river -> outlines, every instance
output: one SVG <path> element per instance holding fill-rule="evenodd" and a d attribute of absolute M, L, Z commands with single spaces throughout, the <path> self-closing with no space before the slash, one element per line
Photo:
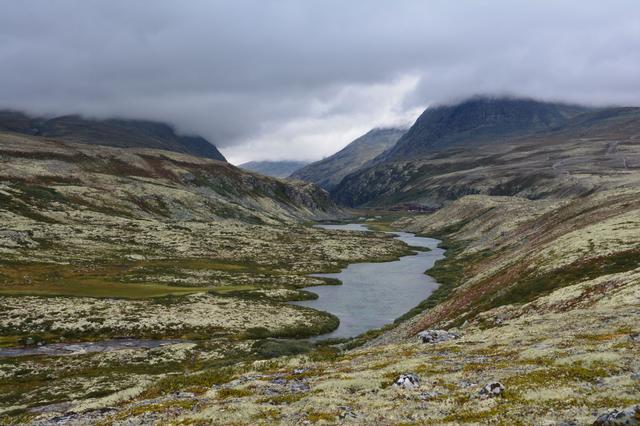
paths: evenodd
<path fill-rule="evenodd" d="M 436 261 L 443 258 L 445 250 L 438 247 L 440 240 L 423 237 L 418 237 L 413 234 L 404 232 L 393 232 L 396 238 L 411 246 L 430 248 L 430 251 L 419 251 L 414 255 L 403 256 L 397 261 L 378 263 L 359 263 L 351 264 L 338 273 L 316 274 L 311 276 L 333 278 L 341 281 L 342 285 L 315 286 L 304 288 L 319 295 L 319 299 L 300 301 L 290 303 L 330 312 L 340 319 L 340 326 L 332 332 L 315 338 L 317 339 L 354 337 L 371 329 L 382 327 L 412 309 L 425 299 L 438 287 L 438 283 L 424 272 L 432 267 Z M 344 225 L 317 225 L 323 229 L 368 232 L 367 226 L 360 224 L 346 224 Z"/>

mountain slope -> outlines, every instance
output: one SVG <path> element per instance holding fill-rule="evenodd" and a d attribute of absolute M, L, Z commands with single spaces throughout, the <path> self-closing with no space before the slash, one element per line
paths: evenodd
<path fill-rule="evenodd" d="M 226 161 L 224 157 L 215 146 L 202 137 L 196 136 L 183 136 L 177 135 L 172 127 L 166 124 L 152 121 L 116 119 L 98 120 L 90 120 L 75 115 L 71 115 L 47 119 L 30 117 L 22 113 L 10 111 L 0 111 L 0 130 L 60 139 L 71 142 L 95 145 L 102 145 L 126 148 L 133 147 L 159 149 L 194 155 L 221 161 Z"/>
<path fill-rule="evenodd" d="M 362 136 L 352 142 L 340 151 L 335 154 L 320 161 L 308 165 L 292 174 L 291 177 L 302 180 L 316 183 L 326 189 L 330 189 L 337 185 L 345 176 L 357 170 L 371 160 L 395 144 L 407 129 L 397 128 L 383 128 L 381 129 L 374 129 Z"/>
<path fill-rule="evenodd" d="M 514 195 L 530 198 L 563 198 L 584 195 L 599 189 L 635 185 L 640 179 L 640 108 L 614 108 L 609 110 L 591 111 L 580 114 L 551 129 L 500 141 L 475 139 L 445 147 L 416 151 L 413 159 L 386 160 L 348 176 L 331 192 L 335 199 L 342 204 L 354 206 L 389 206 L 400 203 L 418 203 L 437 208 L 467 194 Z M 444 135 L 440 140 L 452 140 L 455 138 Z"/>
<path fill-rule="evenodd" d="M 476 97 L 454 105 L 446 105 L 431 107 L 426 110 L 393 148 L 386 152 L 378 160 L 390 161 L 415 158 L 426 153 L 458 144 L 476 144 L 484 142 L 496 142 L 506 140 L 540 131 L 551 129 L 565 123 L 567 119 L 584 110 L 584 108 L 525 99 Z"/>
<path fill-rule="evenodd" d="M 288 176 L 310 163 L 301 161 L 253 161 L 241 164 L 238 167 L 248 170 L 253 171 L 268 176 L 284 178 Z"/>
<path fill-rule="evenodd" d="M 42 220 L 59 221 L 63 211 L 89 211 L 101 215 L 154 220 L 203 220 L 236 219 L 253 223 L 267 223 L 324 217 L 338 211 L 326 192 L 314 185 L 298 182 L 291 183 L 244 171 L 228 163 L 167 151 L 133 148 L 119 148 L 53 141 L 48 138 L 0 132 L 0 180 L 3 186 L 1 208 L 19 215 Z"/>

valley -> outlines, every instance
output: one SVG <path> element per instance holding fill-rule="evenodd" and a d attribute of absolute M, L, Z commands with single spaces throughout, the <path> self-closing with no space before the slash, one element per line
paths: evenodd
<path fill-rule="evenodd" d="M 409 131 L 394 131 L 398 144 L 361 163 L 326 191 L 313 182 L 323 181 L 322 167 L 305 166 L 319 172 L 310 182 L 269 177 L 215 159 L 147 146 L 108 146 L 66 137 L 6 130 L 0 136 L 0 424 L 68 425 L 223 424 L 532 424 L 590 424 L 613 410 L 632 410 L 640 401 L 640 134 L 637 108 L 593 109 L 542 104 L 481 102 L 479 107 L 458 109 L 452 127 L 442 128 L 419 119 Z M 347 316 L 366 312 L 375 318 L 345 333 L 353 324 Z"/>

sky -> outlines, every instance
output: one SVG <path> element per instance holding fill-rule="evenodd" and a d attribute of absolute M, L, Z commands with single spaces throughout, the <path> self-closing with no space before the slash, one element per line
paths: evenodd
<path fill-rule="evenodd" d="M 232 163 L 269 159 L 316 160 L 329 155 L 372 128 L 410 124 L 427 106 L 480 94 L 523 96 L 596 105 L 640 105 L 640 2 L 636 0 L 384 0 L 55 0 L 7 0 L 0 15 L 0 106 L 46 116 L 76 113 L 95 118 L 118 117 L 167 121 L 184 134 L 200 134 L 214 143 Z"/>

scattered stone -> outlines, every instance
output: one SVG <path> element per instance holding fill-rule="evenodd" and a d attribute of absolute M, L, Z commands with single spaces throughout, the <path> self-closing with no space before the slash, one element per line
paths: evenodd
<path fill-rule="evenodd" d="M 481 389 L 479 393 L 482 396 L 490 397 L 494 397 L 502 395 L 505 389 L 504 385 L 499 382 L 493 382 L 488 384 Z"/>
<path fill-rule="evenodd" d="M 358 418 L 357 414 L 353 412 L 352 408 L 348 406 L 340 406 L 336 407 L 340 410 L 340 412 L 338 416 L 340 420 L 343 420 L 349 418 L 354 418 L 352 419 Z"/>
<path fill-rule="evenodd" d="M 437 343 L 459 338 L 459 337 L 456 333 L 451 333 L 445 330 L 425 330 L 417 334 L 422 343 Z"/>
<path fill-rule="evenodd" d="M 195 394 L 192 392 L 177 392 L 174 394 L 176 398 L 185 399 L 195 398 Z"/>
<path fill-rule="evenodd" d="M 442 395 L 440 392 L 434 391 L 424 391 L 419 394 L 419 398 L 422 400 L 429 400 L 434 399 Z"/>
<path fill-rule="evenodd" d="M 596 419 L 593 425 L 600 426 L 612 426 L 616 425 L 635 426 L 640 424 L 640 405 L 636 405 L 622 410 L 614 410 L 608 413 L 603 414 Z"/>
<path fill-rule="evenodd" d="M 412 373 L 404 373 L 406 374 L 401 374 L 398 378 L 394 383 L 394 387 L 399 387 L 405 389 L 414 389 L 420 387 L 420 380 L 418 376 Z"/>
<path fill-rule="evenodd" d="M 635 380 L 640 381 L 640 371 L 639 371 L 637 372 L 636 372 L 631 375 L 631 379 Z"/>
<path fill-rule="evenodd" d="M 281 394 L 282 392 L 279 390 L 271 388 L 268 388 L 263 391 L 263 392 L 264 395 L 269 396 L 276 396 Z"/>
<path fill-rule="evenodd" d="M 293 392 L 304 392 L 310 390 L 310 386 L 306 383 L 302 381 L 297 380 L 293 380 L 289 385 L 290 390 Z"/>
<path fill-rule="evenodd" d="M 634 333 L 636 334 L 631 334 L 629 337 L 631 341 L 640 343 L 640 333 Z"/>

